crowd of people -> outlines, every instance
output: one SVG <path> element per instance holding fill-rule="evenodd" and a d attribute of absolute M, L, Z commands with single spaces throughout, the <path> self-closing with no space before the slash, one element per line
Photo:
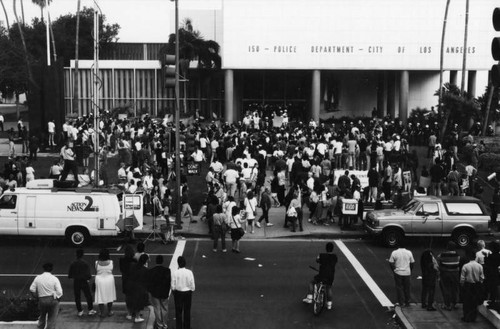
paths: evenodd
<path fill-rule="evenodd" d="M 186 269 L 186 260 L 182 255 L 177 258 L 178 269 L 171 273 L 170 269 L 163 264 L 164 260 L 163 255 L 156 255 L 154 267 L 151 258 L 145 251 L 145 245 L 139 241 L 135 252 L 131 245 L 126 245 L 124 249 L 124 256 L 119 259 L 119 268 L 122 278 L 122 291 L 125 296 L 126 307 L 128 312 L 126 318 L 135 323 L 140 323 L 145 320 L 140 316 L 144 308 L 149 305 L 153 307 L 155 319 L 154 328 L 158 329 L 167 328 L 168 316 L 168 301 L 171 291 L 174 296 L 176 320 L 176 327 L 180 329 L 190 329 L 190 315 L 192 294 L 195 289 L 194 275 L 191 270 Z M 92 267 L 84 258 L 84 252 L 81 248 L 76 253 L 76 260 L 71 263 L 68 272 L 68 278 L 73 280 L 73 289 L 77 314 L 80 318 L 85 315 L 82 305 L 81 297 L 82 291 L 88 306 L 86 315 L 91 316 L 98 315 L 102 318 L 114 316 L 113 304 L 116 300 L 115 265 L 111 259 L 108 249 L 102 249 L 99 253 L 98 257 Z M 52 263 L 43 264 L 44 273 L 36 277 L 31 285 L 30 290 L 38 300 L 40 313 L 39 322 L 39 328 L 55 329 L 57 317 L 59 310 L 59 302 L 63 295 L 63 291 L 59 279 L 51 273 L 54 267 Z M 99 313 L 94 309 L 94 305 L 98 305 Z"/>
<path fill-rule="evenodd" d="M 437 255 L 430 249 L 425 250 L 421 255 L 420 262 L 422 282 L 421 301 L 421 307 L 429 311 L 436 311 L 435 294 L 437 284 L 441 288 L 443 299 L 442 309 L 450 311 L 456 309 L 459 302 L 463 303 L 463 313 L 462 322 L 474 322 L 478 314 L 477 307 L 487 300 L 487 307 L 498 311 L 500 307 L 498 296 L 498 287 L 500 283 L 500 275 L 498 269 L 500 265 L 500 241 L 491 241 L 487 249 L 484 240 L 478 240 L 476 248 L 469 248 L 464 250 L 458 249 L 453 241 L 448 242 L 447 249 Z M 415 260 L 411 251 L 405 248 L 401 247 L 391 253 L 389 261 L 394 274 L 396 288 L 397 304 L 404 308 L 410 306 L 410 278 Z"/>

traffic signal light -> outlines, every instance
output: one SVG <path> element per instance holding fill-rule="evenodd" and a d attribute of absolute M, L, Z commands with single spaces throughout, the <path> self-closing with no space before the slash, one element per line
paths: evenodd
<path fill-rule="evenodd" d="M 491 51 L 493 59 L 500 62 L 500 37 L 494 37 L 491 44 Z M 490 72 L 491 74 L 491 78 L 492 84 L 496 87 L 500 87 L 500 67 L 498 63 L 493 65 Z M 500 31 L 500 8 L 498 7 L 494 9 L 492 17 L 492 21 L 495 31 Z"/>
<path fill-rule="evenodd" d="M 176 65 L 176 59 L 175 55 L 165 55 L 164 66 L 164 82 L 165 88 L 175 88 L 176 84 L 176 76 L 177 72 Z"/>

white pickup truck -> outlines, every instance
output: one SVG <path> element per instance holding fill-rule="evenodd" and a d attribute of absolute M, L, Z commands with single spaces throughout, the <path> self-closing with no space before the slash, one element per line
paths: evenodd
<path fill-rule="evenodd" d="M 490 232 L 489 227 L 490 216 L 488 210 L 481 200 L 471 197 L 457 196 L 453 197 L 449 196 L 442 197 L 430 196 L 414 197 L 400 209 L 377 210 L 366 213 L 365 229 L 370 235 L 381 237 L 385 245 L 391 247 L 397 246 L 404 237 L 420 236 L 437 237 L 451 237 L 460 246 L 468 246 L 478 234 L 486 234 Z"/>

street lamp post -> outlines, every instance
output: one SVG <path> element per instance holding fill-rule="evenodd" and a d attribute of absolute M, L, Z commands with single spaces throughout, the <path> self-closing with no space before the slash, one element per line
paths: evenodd
<path fill-rule="evenodd" d="M 175 2 L 175 32 L 176 36 L 175 43 L 175 157 L 176 179 L 177 206 L 176 217 L 176 225 L 181 225 L 182 196 L 180 182 L 181 182 L 180 175 L 181 174 L 180 167 L 180 123 L 180 111 L 179 88 L 179 30 L 179 23 L 178 0 L 174 0 Z"/>

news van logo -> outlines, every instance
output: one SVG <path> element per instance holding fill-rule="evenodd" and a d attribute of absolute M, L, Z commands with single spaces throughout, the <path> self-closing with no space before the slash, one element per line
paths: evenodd
<path fill-rule="evenodd" d="M 89 201 L 87 202 L 73 202 L 68 206 L 67 207 L 67 211 L 74 212 L 96 212 L 100 211 L 98 206 L 93 206 L 93 201 L 92 197 L 88 196 L 85 196 L 85 200 Z"/>

